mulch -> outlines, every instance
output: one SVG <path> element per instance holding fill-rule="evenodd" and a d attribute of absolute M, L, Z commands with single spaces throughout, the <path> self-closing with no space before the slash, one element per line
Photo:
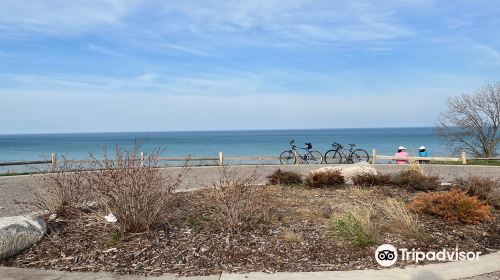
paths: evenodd
<path fill-rule="evenodd" d="M 181 275 L 203 275 L 216 274 L 223 271 L 230 272 L 326 271 L 333 270 L 380 269 L 373 256 L 377 246 L 386 242 L 395 246 L 424 250 L 439 250 L 459 246 L 460 250 L 480 251 L 484 254 L 500 249 L 500 210 L 492 209 L 493 221 L 469 225 L 453 224 L 431 216 L 420 216 L 419 221 L 427 237 L 423 239 L 388 232 L 383 234 L 379 244 L 363 248 L 356 247 L 335 237 L 329 229 L 329 219 L 346 205 L 376 199 L 382 199 L 389 196 L 408 200 L 415 195 L 401 190 L 386 188 L 377 188 L 370 191 L 354 191 L 348 188 L 335 190 L 312 190 L 300 188 L 274 186 L 269 188 L 267 197 L 277 217 L 274 222 L 264 224 L 241 233 L 228 234 L 202 221 L 187 219 L 196 203 L 204 203 L 196 192 L 176 194 L 180 202 L 172 212 L 173 217 L 169 222 L 145 233 L 120 235 L 114 226 L 95 217 L 84 215 L 74 215 L 58 218 L 48 222 L 49 230 L 47 235 L 38 243 L 16 256 L 0 264 L 7 266 L 39 268 L 75 271 L 109 271 L 121 274 L 158 275 L 162 273 L 173 273 Z M 290 232 L 299 238 L 285 237 Z M 400 267 L 406 264 L 397 262 Z"/>

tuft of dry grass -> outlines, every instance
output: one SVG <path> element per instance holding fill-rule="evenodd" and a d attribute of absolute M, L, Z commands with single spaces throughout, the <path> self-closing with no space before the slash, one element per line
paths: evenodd
<path fill-rule="evenodd" d="M 418 219 L 417 215 L 410 210 L 403 201 L 392 198 L 387 198 L 385 202 L 381 202 L 380 205 L 385 217 L 388 219 L 388 224 L 385 226 L 388 230 L 405 235 L 417 237 L 421 237 L 423 233 L 422 229 L 418 223 Z"/>
<path fill-rule="evenodd" d="M 299 243 L 303 242 L 304 238 L 302 234 L 300 233 L 295 232 L 287 228 L 285 228 L 281 233 L 281 238 L 286 241 L 292 243 Z"/>
<path fill-rule="evenodd" d="M 344 213 L 333 218 L 330 224 L 330 228 L 337 237 L 350 242 L 355 246 L 360 247 L 365 247 L 376 244 L 379 239 L 380 228 L 378 224 L 375 220 L 375 212 L 373 207 L 369 206 L 356 209 L 355 208 L 347 209 Z"/>
<path fill-rule="evenodd" d="M 302 177 L 299 173 L 291 171 L 283 171 L 280 169 L 278 169 L 271 174 L 267 176 L 268 182 L 269 184 L 274 185 L 297 185 L 302 183 Z"/>
<path fill-rule="evenodd" d="M 483 221 L 488 221 L 490 218 L 490 206 L 480 200 L 476 197 L 467 195 L 466 191 L 458 190 L 451 190 L 453 191 L 432 192 L 422 194 L 413 200 L 410 205 L 410 209 L 418 213 L 423 213 L 442 217 L 451 222 L 472 223 L 477 223 Z"/>
<path fill-rule="evenodd" d="M 312 173 L 307 176 L 305 180 L 305 185 L 309 187 L 316 188 L 338 187 L 343 185 L 345 183 L 345 179 L 339 170 Z"/>
<path fill-rule="evenodd" d="M 349 188 L 349 189 L 352 194 L 360 198 L 365 199 L 366 199 L 373 195 L 374 191 L 373 189 L 367 189 L 356 185 Z"/>

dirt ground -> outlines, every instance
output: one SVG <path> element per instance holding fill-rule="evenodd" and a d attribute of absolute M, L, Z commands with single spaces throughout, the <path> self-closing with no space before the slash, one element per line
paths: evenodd
<path fill-rule="evenodd" d="M 203 191 L 176 193 L 178 203 L 169 223 L 143 234 L 127 234 L 120 237 L 112 225 L 88 216 L 61 217 L 49 223 L 50 231 L 48 237 L 2 265 L 77 271 L 110 271 L 125 274 L 138 274 L 153 275 L 167 272 L 185 275 L 206 275 L 219 273 L 223 271 L 236 272 L 262 271 L 266 272 L 287 271 L 318 271 L 380 268 L 373 258 L 373 252 L 379 244 L 389 243 L 399 248 L 418 248 L 422 250 L 441 250 L 446 247 L 452 250 L 457 246 L 463 251 L 480 251 L 484 254 L 500 248 L 500 211 L 492 209 L 492 221 L 467 225 L 450 223 L 436 217 L 421 215 L 417 221 L 422 231 L 417 235 L 398 229 L 382 214 L 376 215 L 376 225 L 380 226 L 380 234 L 376 243 L 365 247 L 359 247 L 335 235 L 331 225 L 333 219 L 352 207 L 370 206 L 377 211 L 388 197 L 409 202 L 416 194 L 405 190 L 386 187 L 375 187 L 363 189 L 354 187 L 343 187 L 339 189 L 310 189 L 302 187 L 266 186 L 260 187 L 265 194 L 263 203 L 268 211 L 258 216 L 258 226 L 240 233 L 229 233 L 222 231 L 202 212 L 193 211 L 203 205 Z M 401 267 L 409 263 L 398 262 Z"/>

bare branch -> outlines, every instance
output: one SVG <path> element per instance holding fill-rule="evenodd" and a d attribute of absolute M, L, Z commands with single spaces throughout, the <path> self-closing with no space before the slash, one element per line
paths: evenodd
<path fill-rule="evenodd" d="M 500 82 L 495 82 L 487 85 L 479 89 L 472 95 L 464 95 L 449 98 L 447 104 L 447 110 L 440 115 L 438 127 L 436 129 L 437 133 L 449 142 L 453 146 L 463 149 L 477 156 L 488 157 L 492 157 L 497 153 L 497 149 L 500 139 L 498 132 L 500 125 Z"/>

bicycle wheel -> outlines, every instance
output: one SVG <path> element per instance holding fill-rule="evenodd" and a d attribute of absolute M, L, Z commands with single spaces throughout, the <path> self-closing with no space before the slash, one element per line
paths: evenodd
<path fill-rule="evenodd" d="M 285 151 L 280 154 L 280 163 L 283 164 L 295 164 L 296 162 L 296 158 L 295 153 L 291 150 L 287 150 L 289 151 Z"/>
<path fill-rule="evenodd" d="M 362 149 L 357 149 L 353 151 L 351 155 L 351 159 L 353 163 L 360 162 L 369 162 L 369 157 L 368 152 Z"/>
<path fill-rule="evenodd" d="M 324 157 L 325 163 L 330 164 L 340 164 L 342 161 L 342 157 L 340 153 L 338 151 L 334 150 L 330 150 L 326 152 Z"/>
<path fill-rule="evenodd" d="M 323 158 L 322 154 L 318 151 L 310 151 L 307 153 L 306 160 L 309 163 L 320 164 L 323 162 Z"/>

